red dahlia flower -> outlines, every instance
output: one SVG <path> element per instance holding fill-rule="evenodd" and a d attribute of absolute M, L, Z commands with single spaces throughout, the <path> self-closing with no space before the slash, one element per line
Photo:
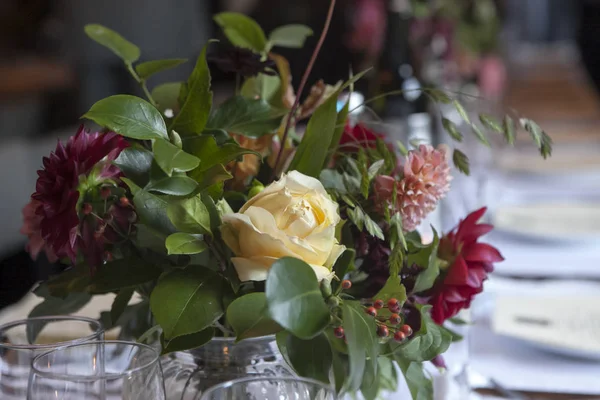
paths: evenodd
<path fill-rule="evenodd" d="M 357 152 L 361 148 L 376 148 L 378 138 L 379 139 L 383 139 L 384 135 L 374 132 L 361 123 L 351 126 L 348 122 L 345 126 L 343 133 L 340 140 L 340 147 L 343 151 L 350 152 Z"/>
<path fill-rule="evenodd" d="M 77 207 L 81 192 L 102 182 L 118 177 L 121 171 L 110 163 L 129 145 L 123 138 L 115 133 L 87 133 L 82 126 L 75 136 L 71 137 L 65 146 L 59 141 L 55 151 L 43 159 L 43 169 L 38 171 L 38 178 L 31 202 L 24 209 L 25 222 L 22 231 L 30 237 L 29 250 L 32 256 L 36 256 L 40 249 L 45 248 L 47 254 L 60 258 L 67 257 L 74 261 L 77 255 L 77 243 L 79 219 Z"/>
<path fill-rule="evenodd" d="M 433 306 L 431 315 L 436 324 L 442 324 L 445 320 L 454 316 L 461 310 L 469 307 L 474 296 L 483 291 L 483 283 L 493 270 L 493 263 L 505 260 L 497 249 L 488 244 L 478 242 L 479 238 L 492 230 L 493 225 L 477 223 L 484 214 L 487 208 L 483 208 L 470 214 L 458 225 L 457 229 L 450 232 L 440 240 L 438 256 L 450 264 L 442 278 L 433 288 L 433 295 L 428 302 Z"/>

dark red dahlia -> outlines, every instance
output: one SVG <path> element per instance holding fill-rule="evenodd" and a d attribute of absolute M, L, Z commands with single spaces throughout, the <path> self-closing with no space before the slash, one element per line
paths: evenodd
<path fill-rule="evenodd" d="M 59 258 L 67 257 L 74 261 L 77 254 L 78 228 L 79 224 L 78 209 L 80 197 L 89 189 L 119 176 L 120 170 L 111 163 L 128 144 L 122 137 L 113 132 L 105 133 L 87 133 L 82 126 L 78 131 L 76 135 L 70 138 L 65 146 L 59 141 L 55 151 L 43 159 L 43 169 L 39 170 L 36 190 L 32 195 L 32 203 L 35 207 L 35 215 L 39 217 L 37 226 L 45 247 L 54 255 Z"/>
<path fill-rule="evenodd" d="M 347 152 L 357 152 L 361 148 L 376 148 L 378 139 L 384 139 L 383 135 L 375 132 L 370 129 L 360 122 L 354 126 L 352 126 L 347 122 L 340 140 L 340 149 Z"/>
<path fill-rule="evenodd" d="M 493 270 L 493 263 L 505 260 L 497 249 L 488 244 L 478 242 L 479 238 L 492 230 L 493 225 L 477 223 L 486 211 L 485 207 L 470 214 L 459 224 L 457 228 L 446 235 L 440 241 L 438 256 L 450 264 L 441 279 L 434 287 L 428 303 L 433 306 L 431 316 L 436 323 L 441 324 L 447 319 L 453 317 L 461 310 L 469 307 L 474 296 L 483 291 L 483 283 Z"/>

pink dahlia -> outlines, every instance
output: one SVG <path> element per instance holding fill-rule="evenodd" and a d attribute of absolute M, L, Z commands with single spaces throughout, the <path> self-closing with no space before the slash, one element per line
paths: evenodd
<path fill-rule="evenodd" d="M 80 197 L 80 182 L 86 182 L 88 187 L 97 185 L 105 180 L 118 177 L 121 172 L 111 163 L 128 144 L 123 138 L 115 133 L 87 133 L 82 126 L 75 136 L 71 137 L 65 146 L 59 141 L 55 151 L 43 159 L 43 169 L 39 170 L 36 190 L 32 195 L 32 200 L 24 210 L 25 222 L 22 230 L 34 241 L 28 245 L 34 258 L 42 247 L 58 258 L 67 257 L 74 261 L 77 254 L 76 250 L 79 220 L 77 207 Z M 40 243 L 40 237 L 43 242 L 43 247 Z M 35 220 L 30 216 L 35 215 Z"/>
<path fill-rule="evenodd" d="M 403 230 L 407 232 L 415 230 L 427 215 L 434 210 L 438 202 L 449 192 L 451 179 L 450 168 L 446 160 L 446 148 L 441 146 L 437 150 L 429 145 L 420 145 L 418 150 L 410 151 L 403 167 L 403 177 L 398 182 L 393 176 L 377 176 L 375 183 L 375 191 L 379 198 L 388 202 L 392 199 L 394 186 L 396 186 L 397 196 L 397 203 L 390 205 L 392 212 L 400 212 L 403 224 Z"/>
<path fill-rule="evenodd" d="M 461 310 L 469 307 L 474 296 L 483 291 L 483 283 L 493 270 L 493 263 L 505 260 L 498 250 L 489 244 L 479 243 L 478 239 L 493 229 L 493 225 L 477 223 L 485 212 L 487 208 L 482 208 L 468 215 L 464 220 L 460 222 L 457 228 L 441 238 L 438 251 L 438 257 L 448 262 L 449 266 L 443 273 L 437 284 L 432 289 L 432 294 L 428 302 L 432 306 L 431 317 L 438 324 L 442 324 L 445 320 L 454 316 Z"/>

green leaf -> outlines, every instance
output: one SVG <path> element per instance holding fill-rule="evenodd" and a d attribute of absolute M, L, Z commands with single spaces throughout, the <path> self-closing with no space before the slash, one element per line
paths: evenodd
<path fill-rule="evenodd" d="M 288 170 L 296 170 L 306 175 L 313 177 L 318 177 L 328 156 L 328 152 L 332 142 L 336 127 L 337 115 L 337 102 L 338 92 L 336 92 L 316 110 L 310 119 L 303 137 L 290 166 Z"/>
<path fill-rule="evenodd" d="M 302 377 L 311 378 L 329 384 L 329 375 L 332 364 L 332 350 L 328 340 L 324 334 L 321 334 L 309 340 L 302 340 L 290 334 L 287 338 L 287 349 L 290 362 L 295 371 Z"/>
<path fill-rule="evenodd" d="M 36 295 L 47 297 L 47 296 L 38 293 L 38 291 L 47 287 L 48 291 L 51 296 L 64 299 L 71 293 L 78 293 L 85 292 L 90 282 L 91 276 L 90 268 L 84 264 L 78 264 L 67 269 L 59 274 L 52 277 L 44 284 L 41 285 L 36 291 Z"/>
<path fill-rule="evenodd" d="M 236 333 L 236 342 L 248 338 L 270 335 L 279 332 L 282 328 L 267 315 L 267 301 L 264 293 L 259 292 L 245 295 L 233 301 L 229 306 L 226 313 L 227 321 Z"/>
<path fill-rule="evenodd" d="M 183 175 L 179 176 L 166 177 L 157 181 L 151 182 L 145 190 L 176 196 L 186 196 L 194 192 L 199 187 L 195 180 Z"/>
<path fill-rule="evenodd" d="M 160 234 L 167 235 L 176 231 L 175 227 L 171 222 L 167 213 L 167 205 L 169 204 L 166 199 L 160 196 L 156 195 L 144 190 L 137 190 L 134 194 L 133 202 L 141 223 L 147 226 Z"/>
<path fill-rule="evenodd" d="M 398 347 L 393 353 L 409 361 L 419 362 L 428 361 L 445 352 L 452 342 L 452 336 L 448 331 L 436 324 L 426 312 L 427 307 L 422 307 L 422 323 L 425 328 L 425 333 L 412 339 L 407 343 Z"/>
<path fill-rule="evenodd" d="M 338 258 L 333 266 L 333 270 L 338 278 L 342 280 L 346 274 L 350 269 L 353 265 L 356 252 L 354 249 L 347 248 Z M 337 281 L 332 281 L 332 286 L 334 290 L 342 283 Z"/>
<path fill-rule="evenodd" d="M 541 154 L 545 160 L 548 156 L 551 156 L 552 152 L 552 147 L 553 143 L 551 137 L 544 132 L 542 132 L 542 145 L 540 149 Z"/>
<path fill-rule="evenodd" d="M 511 116 L 506 115 L 503 122 L 503 131 L 505 139 L 507 143 L 508 144 L 512 146 L 514 144 L 516 136 L 516 128 L 514 120 L 510 117 Z"/>
<path fill-rule="evenodd" d="M 212 113 L 207 124 L 207 129 L 211 129 L 216 130 L 221 129 L 230 132 L 256 138 L 268 134 L 275 132 L 279 127 L 281 123 L 283 112 L 272 108 L 267 102 L 261 99 L 250 99 L 240 96 L 236 96 L 227 100 Z"/>
<path fill-rule="evenodd" d="M 521 126 L 531 135 L 534 142 L 538 148 L 541 148 L 542 142 L 542 135 L 543 131 L 539 125 L 532 120 L 524 118 L 520 119 Z"/>
<path fill-rule="evenodd" d="M 153 153 L 137 144 L 135 144 L 123 150 L 113 162 L 123 173 L 126 176 L 135 183 L 140 186 L 144 186 L 148 183 L 150 170 L 153 159 Z"/>
<path fill-rule="evenodd" d="M 490 148 L 490 144 L 484 132 L 481 130 L 479 126 L 474 123 L 471 126 L 473 132 L 479 141 L 484 145 Z"/>
<path fill-rule="evenodd" d="M 355 391 L 360 388 L 367 366 L 367 357 L 372 360 L 376 360 L 378 355 L 378 340 L 376 336 L 376 327 L 375 320 L 365 313 L 362 305 L 357 301 L 350 301 L 346 300 L 342 305 L 343 325 L 348 345 L 348 350 L 350 362 L 348 379 L 344 388 L 349 391 Z M 370 362 L 370 368 L 376 369 L 376 364 Z"/>
<path fill-rule="evenodd" d="M 378 357 L 378 365 L 380 385 L 381 389 L 387 390 L 392 392 L 396 392 L 398 387 L 398 378 L 397 374 L 396 369 L 391 359 L 387 357 Z"/>
<path fill-rule="evenodd" d="M 190 176 L 198 182 L 198 189 L 203 190 L 208 189 L 227 180 L 231 179 L 233 177 L 222 164 L 217 164 L 205 171 L 199 171 L 195 170 L 190 172 Z M 218 197 L 221 197 L 223 192 L 221 183 L 219 194 L 218 193 Z"/>
<path fill-rule="evenodd" d="M 365 214 L 364 215 L 364 222 L 365 228 L 369 234 L 382 240 L 385 240 L 385 237 L 381 228 L 369 215 Z"/>
<path fill-rule="evenodd" d="M 374 297 L 374 299 L 379 299 L 387 303 L 388 299 L 396 298 L 399 302 L 402 307 L 407 298 L 406 289 L 401 283 L 400 277 L 396 275 L 397 276 L 390 276 L 386 282 L 384 286 Z"/>
<path fill-rule="evenodd" d="M 47 287 L 43 287 L 44 301 L 33 308 L 29 313 L 28 318 L 40 317 L 56 315 L 69 315 L 77 312 L 85 306 L 91 300 L 92 296 L 87 293 L 70 293 L 64 298 L 60 298 L 51 296 Z M 34 344 L 39 334 L 47 323 L 41 321 L 37 323 L 28 323 L 26 332 L 28 343 Z M 36 294 L 41 295 L 38 288 Z"/>
<path fill-rule="evenodd" d="M 241 88 L 240 94 L 246 98 L 251 99 L 255 99 L 260 98 L 266 101 L 274 107 L 278 107 L 282 108 L 283 106 L 281 99 L 281 78 L 278 76 L 272 76 L 263 74 L 259 74 L 258 76 L 247 78 Z"/>
<path fill-rule="evenodd" d="M 288 332 L 284 330 L 282 330 L 276 334 L 276 342 L 279 350 L 282 356 L 286 362 L 289 366 L 293 366 L 289 358 L 289 353 L 287 345 L 288 341 L 287 342 L 287 338 L 292 335 Z"/>
<path fill-rule="evenodd" d="M 105 47 L 109 49 L 126 63 L 130 64 L 138 60 L 140 56 L 140 49 L 136 46 L 122 37 L 120 34 L 108 28 L 98 24 L 89 24 L 84 27 L 85 33 L 93 40 Z"/>
<path fill-rule="evenodd" d="M 210 215 L 207 208 L 202 201 L 200 196 L 196 196 L 188 199 L 173 199 L 168 203 L 167 210 L 167 214 L 170 220 L 179 231 L 196 234 L 211 234 L 210 223 Z"/>
<path fill-rule="evenodd" d="M 223 29 L 224 33 L 231 43 L 235 46 L 247 48 L 259 53 L 263 52 L 266 48 L 267 42 L 265 35 L 262 29 L 255 20 L 242 14 L 233 12 L 222 12 L 213 17 L 216 23 Z"/>
<path fill-rule="evenodd" d="M 459 142 L 463 141 L 463 136 L 462 134 L 454 123 L 450 120 L 446 118 L 442 118 L 442 123 L 444 128 L 449 135 L 455 140 Z"/>
<path fill-rule="evenodd" d="M 182 254 L 188 255 L 201 253 L 206 250 L 208 247 L 201 235 L 196 235 L 180 232 L 169 235 L 165 241 L 165 245 L 169 255 Z"/>
<path fill-rule="evenodd" d="M 412 396 L 413 400 L 430 400 L 434 398 L 433 385 L 431 380 L 425 375 L 423 367 L 421 363 L 411 362 L 398 357 L 394 358 L 398 363 L 402 371 Z"/>
<path fill-rule="evenodd" d="M 171 176 L 173 172 L 185 172 L 193 170 L 200 164 L 200 160 L 196 157 L 184 151 L 166 140 L 159 139 L 155 141 L 153 146 L 154 158 L 157 163 L 168 176 Z"/>
<path fill-rule="evenodd" d="M 117 295 L 113 301 L 110 312 L 110 316 L 112 325 L 115 326 L 117 322 L 125 310 L 135 291 L 133 287 L 125 288 L 118 291 Z"/>
<path fill-rule="evenodd" d="M 106 293 L 133 286 L 140 285 L 158 278 L 163 270 L 139 258 L 133 257 L 128 258 L 116 260 L 105 264 L 98 268 L 92 277 L 89 289 L 90 293 Z"/>
<path fill-rule="evenodd" d="M 169 340 L 181 336 L 199 332 L 209 327 L 223 315 L 223 311 L 221 303 L 222 297 L 222 279 L 213 272 L 207 269 L 194 266 L 181 270 L 174 270 L 163 275 L 159 280 L 150 297 L 150 306 L 158 324 L 162 326 L 165 339 Z"/>
<path fill-rule="evenodd" d="M 458 170 L 462 173 L 466 175 L 470 175 L 470 167 L 469 160 L 465 154 L 461 151 L 457 149 L 454 149 L 453 154 L 453 163 Z"/>
<path fill-rule="evenodd" d="M 307 38 L 313 35 L 313 32 L 311 28 L 307 26 L 299 24 L 292 24 L 281 26 L 272 31 L 269 36 L 269 42 L 274 46 L 279 46 L 289 48 L 302 48 L 304 45 Z"/>
<path fill-rule="evenodd" d="M 200 136 L 187 138 L 183 140 L 183 144 L 184 148 L 188 153 L 192 154 L 200 159 L 200 163 L 196 169 L 189 174 L 193 177 L 203 172 L 208 170 L 218 164 L 226 165 L 230 162 L 240 158 L 244 155 L 249 154 L 254 155 L 262 160 L 260 153 L 240 147 L 237 143 L 229 142 L 219 146 L 214 136 L 208 135 L 202 135 Z"/>
<path fill-rule="evenodd" d="M 450 335 L 451 339 L 452 342 L 456 342 L 461 341 L 464 339 L 464 336 L 454 331 L 443 326 L 440 326 L 441 330 L 446 332 L 446 333 Z"/>
<path fill-rule="evenodd" d="M 161 355 L 179 351 L 184 351 L 200 347 L 212 340 L 215 335 L 215 330 L 211 326 L 201 331 L 186 335 L 179 336 L 170 340 L 165 340 L 164 335 L 161 335 L 161 340 L 162 350 Z"/>
<path fill-rule="evenodd" d="M 370 183 L 368 171 L 366 151 L 361 147 L 358 152 L 358 158 L 357 162 L 360 173 L 361 182 L 360 183 L 360 190 L 362 195 L 366 200 L 369 196 Z"/>
<path fill-rule="evenodd" d="M 360 391 L 363 396 L 365 400 L 376 400 L 378 394 L 380 389 L 380 383 L 378 374 L 375 374 L 376 368 L 367 368 L 363 377 L 363 380 L 361 384 Z M 367 364 L 373 363 L 373 360 L 367 360 Z"/>
<path fill-rule="evenodd" d="M 427 91 L 433 99 L 437 102 L 445 104 L 449 104 L 453 101 L 447 94 L 442 91 L 438 89 L 426 89 L 426 93 Z"/>
<path fill-rule="evenodd" d="M 479 118 L 484 127 L 498 133 L 502 134 L 503 132 L 503 128 L 500 122 L 498 121 L 492 116 L 485 114 L 481 114 L 480 113 Z"/>
<path fill-rule="evenodd" d="M 368 170 L 368 177 L 370 181 L 374 179 L 380 173 L 382 168 L 384 167 L 385 162 L 386 161 L 382 159 L 377 161 L 372 164 L 371 165 Z"/>
<path fill-rule="evenodd" d="M 182 82 L 171 82 L 158 85 L 153 89 L 151 93 L 152 97 L 156 102 L 160 111 L 163 112 L 168 109 L 177 110 L 179 107 L 178 97 L 181 90 Z"/>
<path fill-rule="evenodd" d="M 396 144 L 402 156 L 406 157 L 408 154 L 408 150 L 404 144 L 400 141 L 397 141 Z"/>
<path fill-rule="evenodd" d="M 435 229 L 433 230 L 434 236 L 433 242 L 419 252 L 415 255 L 409 255 L 409 265 L 414 263 L 423 268 L 425 268 L 417 277 L 413 290 L 414 293 L 422 292 L 431 288 L 435 282 L 440 273 L 440 264 L 437 256 L 437 252 L 439 244 L 439 237 Z"/>
<path fill-rule="evenodd" d="M 391 242 L 394 248 L 399 240 L 402 245 L 403 249 L 407 249 L 407 244 L 406 239 L 404 235 L 403 229 L 402 216 L 400 212 L 396 212 L 390 219 L 390 226 L 392 234 L 392 238 Z M 397 189 L 394 185 L 393 197 L 397 197 Z M 392 204 L 396 204 L 396 199 L 392 199 Z"/>
<path fill-rule="evenodd" d="M 334 132 L 329 147 L 329 154 L 328 158 L 324 161 L 323 168 L 325 168 L 328 164 L 329 160 L 335 152 L 338 147 L 345 128 L 349 112 L 349 100 L 340 111 L 337 115 Z"/>
<path fill-rule="evenodd" d="M 160 72 L 174 68 L 188 61 L 185 59 L 164 59 L 162 60 L 155 60 L 141 63 L 136 65 L 135 69 L 140 79 L 146 79 L 155 74 Z"/>
<path fill-rule="evenodd" d="M 200 134 L 204 129 L 208 120 L 212 106 L 213 95 L 210 89 L 211 81 L 210 73 L 206 59 L 206 53 L 209 43 L 203 49 L 197 60 L 196 64 L 185 86 L 187 94 L 184 101 L 180 101 L 181 108 L 170 126 L 170 130 L 174 130 L 183 135 Z"/>
<path fill-rule="evenodd" d="M 273 320 L 296 336 L 302 339 L 309 339 L 315 337 L 328 325 L 330 317 L 328 308 L 325 303 L 319 287 L 319 283 L 313 270 L 308 264 L 298 259 L 288 257 L 284 257 L 273 263 L 268 274 L 265 291 L 268 306 L 269 314 Z"/>
<path fill-rule="evenodd" d="M 461 117 L 464 121 L 471 125 L 471 121 L 467 112 L 460 102 L 457 100 L 453 100 L 452 102 L 455 108 Z"/>
<path fill-rule="evenodd" d="M 337 394 L 342 392 L 347 377 L 349 373 L 349 363 L 348 358 L 345 354 L 341 354 L 334 350 L 332 352 L 332 362 L 333 376 L 336 390 Z"/>
<path fill-rule="evenodd" d="M 403 266 L 404 254 L 403 250 L 401 246 L 395 246 L 392 250 L 390 257 L 390 266 L 389 264 L 390 271 L 390 275 L 398 275 L 401 271 Z"/>
<path fill-rule="evenodd" d="M 159 111 L 149 103 L 139 97 L 128 95 L 113 95 L 97 102 L 81 117 L 89 119 L 123 136 L 140 140 L 159 139 L 161 138 L 168 139 L 168 136 L 165 123 Z"/>

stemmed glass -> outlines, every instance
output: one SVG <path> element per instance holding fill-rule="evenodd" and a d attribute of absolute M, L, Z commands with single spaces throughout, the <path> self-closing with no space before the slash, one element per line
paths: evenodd
<path fill-rule="evenodd" d="M 165 394 L 163 376 L 158 353 L 154 348 L 143 344 L 123 341 L 100 341 L 96 342 L 81 343 L 59 348 L 37 356 L 33 361 L 31 369 L 27 400 L 42 400 L 51 398 L 57 400 L 78 400 L 82 399 L 117 400 L 165 400 Z"/>
<path fill-rule="evenodd" d="M 232 400 L 237 399 L 260 400 L 335 400 L 338 398 L 334 389 L 330 386 L 314 380 L 296 377 L 249 377 L 234 380 L 212 387 L 203 393 L 200 400 Z"/>
<path fill-rule="evenodd" d="M 104 339 L 104 331 L 101 323 L 93 318 L 67 316 L 50 316 L 46 317 L 37 317 L 11 322 L 0 326 L 0 400 L 24 400 L 27 394 L 27 386 L 32 360 L 38 355 L 62 346 L 79 343 L 90 342 Z"/>

